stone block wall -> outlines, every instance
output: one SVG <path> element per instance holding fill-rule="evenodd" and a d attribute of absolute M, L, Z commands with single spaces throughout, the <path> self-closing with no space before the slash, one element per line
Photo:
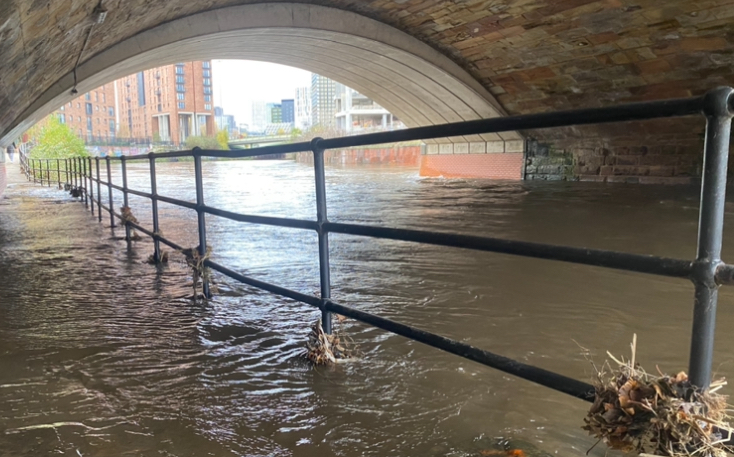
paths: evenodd
<path fill-rule="evenodd" d="M 578 139 L 556 140 L 551 143 L 544 143 L 529 140 L 525 166 L 526 180 L 562 180 L 635 183 L 644 184 L 699 184 L 703 162 L 703 135 L 686 138 L 657 136 L 653 138 L 635 137 L 620 137 L 612 139 Z"/>

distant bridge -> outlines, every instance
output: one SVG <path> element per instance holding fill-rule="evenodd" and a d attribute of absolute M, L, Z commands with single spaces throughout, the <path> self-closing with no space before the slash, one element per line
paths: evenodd
<path fill-rule="evenodd" d="M 292 142 L 293 140 L 290 135 L 278 135 L 274 136 L 269 136 L 251 137 L 227 142 L 230 148 L 231 149 L 248 149 L 266 146 L 278 145 Z"/>

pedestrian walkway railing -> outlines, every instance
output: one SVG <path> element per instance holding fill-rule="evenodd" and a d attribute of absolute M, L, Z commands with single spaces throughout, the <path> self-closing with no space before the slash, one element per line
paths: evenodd
<path fill-rule="evenodd" d="M 24 154 L 20 154 L 20 164 L 21 170 L 29 180 L 39 184 L 51 186 L 55 185 L 61 188 L 71 182 L 71 178 L 70 159 L 30 159 Z"/>
<path fill-rule="evenodd" d="M 103 212 L 108 212 L 112 228 L 117 218 L 123 221 L 128 241 L 132 227 L 154 239 L 154 259 L 161 259 L 161 243 L 180 251 L 182 247 L 161 235 L 157 203 L 163 202 L 197 211 L 199 255 L 206 259 L 207 237 L 205 219 L 207 214 L 245 223 L 314 231 L 318 234 L 318 246 L 320 270 L 320 296 L 305 294 L 252 278 L 208 259 L 204 261 L 205 266 L 242 283 L 313 306 L 321 310 L 324 331 L 331 332 L 331 313 L 336 313 L 588 401 L 594 400 L 594 388 L 590 384 L 512 359 L 336 302 L 331 299 L 329 255 L 329 234 L 334 233 L 411 242 L 568 262 L 692 280 L 695 288 L 689 370 L 691 383 L 701 388 L 707 388 L 711 381 L 715 320 L 719 285 L 734 285 L 734 265 L 727 265 L 720 260 L 731 121 L 734 110 L 734 88 L 720 87 L 698 97 L 630 104 L 619 106 L 497 118 L 330 139 L 317 139 L 307 142 L 233 151 L 195 149 L 127 157 L 77 158 L 64 160 L 62 165 L 49 168 L 54 162 L 30 160 L 30 177 L 50 185 L 63 178 L 65 184 L 80 190 L 79 196 L 94 212 L 96 203 L 98 219 L 102 222 Z M 330 149 L 521 130 L 686 116 L 702 115 L 706 118 L 697 256 L 693 261 L 688 260 L 448 233 L 332 222 L 328 220 L 323 151 Z M 202 173 L 202 158 L 240 158 L 298 152 L 309 151 L 314 155 L 316 201 L 316 221 L 242 214 L 206 205 Z M 159 159 L 193 157 L 196 203 L 184 201 L 157 194 L 156 164 Z M 146 228 L 115 211 L 113 190 L 121 191 L 127 208 L 130 194 L 150 199 L 153 228 Z M 127 162 L 147 159 L 150 169 L 150 193 L 128 188 Z M 111 164 L 114 160 L 121 162 L 122 186 L 111 183 Z M 205 296 L 210 297 L 209 284 L 205 280 L 203 288 Z M 102 185 L 106 188 L 108 205 L 103 204 Z M 106 180 L 102 179 L 100 168 L 106 169 Z"/>

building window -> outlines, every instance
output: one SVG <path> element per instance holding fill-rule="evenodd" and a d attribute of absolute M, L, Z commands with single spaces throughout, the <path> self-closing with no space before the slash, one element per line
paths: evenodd
<path fill-rule="evenodd" d="M 80 104 L 81 103 L 77 102 L 77 108 L 80 108 Z"/>
<path fill-rule="evenodd" d="M 211 110 L 212 108 L 211 109 L 211 104 L 205 104 L 205 110 Z"/>
<path fill-rule="evenodd" d="M 211 84 L 211 79 L 209 78 L 204 78 L 203 83 L 206 86 L 210 86 Z"/>
<path fill-rule="evenodd" d="M 86 103 L 86 113 L 87 115 L 91 115 L 93 112 L 93 107 L 92 103 Z"/>
<path fill-rule="evenodd" d="M 85 100 L 90 101 L 91 101 L 91 97 L 90 93 L 87 92 L 85 95 Z"/>
<path fill-rule="evenodd" d="M 183 102 L 178 102 L 178 109 L 184 109 L 185 107 L 185 103 Z"/>
<path fill-rule="evenodd" d="M 65 109 L 65 106 L 61 106 L 60 109 L 62 111 L 66 110 Z"/>
<path fill-rule="evenodd" d="M 175 72 L 178 75 L 183 75 L 184 73 L 184 71 L 183 64 L 177 64 Z"/>
<path fill-rule="evenodd" d="M 65 124 L 66 123 L 65 116 L 64 114 L 59 114 L 59 116 L 58 117 L 61 124 Z"/>
<path fill-rule="evenodd" d="M 181 101 L 185 100 L 185 95 L 182 93 L 177 93 L 176 96 L 177 94 L 177 99 Z"/>
<path fill-rule="evenodd" d="M 81 118 L 79 115 L 77 118 L 77 122 L 81 122 Z"/>
<path fill-rule="evenodd" d="M 97 111 L 99 111 L 99 106 L 95 106 L 95 111 L 99 112 Z"/>
<path fill-rule="evenodd" d="M 185 86 L 181 84 L 177 84 L 179 85 L 176 85 L 176 91 L 179 92 L 185 92 Z"/>
<path fill-rule="evenodd" d="M 203 76 L 206 77 L 211 77 L 211 71 L 207 69 L 205 70 L 203 70 Z"/>
<path fill-rule="evenodd" d="M 114 108 L 112 107 L 108 107 L 108 114 L 110 117 L 114 116 Z"/>
<path fill-rule="evenodd" d="M 208 87 L 204 87 L 204 94 L 209 94 L 213 93 L 211 91 L 211 87 L 207 86 Z"/>
<path fill-rule="evenodd" d="M 92 118 L 88 118 L 86 119 L 87 123 L 87 128 L 88 132 L 92 132 L 93 125 L 92 120 Z"/>
<path fill-rule="evenodd" d="M 176 76 L 176 83 L 181 84 L 182 84 L 186 81 L 185 80 L 183 76 Z"/>
<path fill-rule="evenodd" d="M 207 102 L 211 102 L 211 95 L 205 95 L 204 97 L 204 101 Z"/>
<path fill-rule="evenodd" d="M 115 128 L 115 124 L 114 120 L 109 120 L 109 130 L 110 132 L 114 132 Z"/>
<path fill-rule="evenodd" d="M 209 69 L 211 68 L 210 64 L 211 65 L 209 61 L 204 61 L 203 64 L 203 68 L 205 69 Z"/>

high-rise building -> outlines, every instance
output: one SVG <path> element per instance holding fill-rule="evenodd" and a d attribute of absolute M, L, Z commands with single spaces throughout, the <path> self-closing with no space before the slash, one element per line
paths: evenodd
<path fill-rule="evenodd" d="M 120 121 L 118 136 L 136 138 L 158 138 L 162 141 L 169 141 L 175 144 L 184 144 L 189 136 L 205 136 L 214 134 L 214 125 L 212 101 L 211 61 L 197 61 L 165 66 L 143 71 L 116 81 L 120 111 Z"/>
<path fill-rule="evenodd" d="M 85 94 L 62 106 L 54 113 L 62 123 L 66 124 L 74 133 L 88 143 L 113 141 L 116 137 L 117 113 L 115 106 L 115 88 L 114 83 L 109 83 Z"/>
<path fill-rule="evenodd" d="M 269 114 L 268 124 L 277 124 L 282 123 L 282 108 L 281 104 L 273 103 L 267 103 L 267 110 Z"/>
<path fill-rule="evenodd" d="M 336 85 L 335 81 L 320 75 L 312 73 L 311 86 L 311 95 L 312 125 L 327 128 L 335 126 L 335 91 Z"/>
<path fill-rule="evenodd" d="M 239 133 L 238 128 L 233 115 L 228 115 L 224 114 L 223 108 L 214 106 L 214 112 L 215 124 L 218 130 L 222 130 L 226 131 L 230 135 L 234 135 Z"/>
<path fill-rule="evenodd" d="M 252 101 L 252 121 L 250 125 L 250 130 L 254 132 L 260 132 L 264 131 L 266 126 L 270 121 L 270 114 L 267 105 L 264 101 Z"/>
<path fill-rule="evenodd" d="M 346 132 L 375 129 L 385 130 L 394 128 L 394 118 L 392 114 L 368 97 L 342 84 L 337 83 L 336 88 L 336 95 L 335 99 L 336 111 L 335 115 L 337 128 Z"/>
<path fill-rule="evenodd" d="M 294 111 L 294 99 L 284 99 L 281 101 L 282 113 L 282 123 L 289 123 L 293 124 L 295 120 Z"/>
<path fill-rule="evenodd" d="M 303 130 L 307 129 L 312 125 L 311 104 L 311 94 L 310 87 L 302 87 L 296 89 L 294 104 L 294 112 L 295 110 L 294 119 L 295 127 Z"/>

